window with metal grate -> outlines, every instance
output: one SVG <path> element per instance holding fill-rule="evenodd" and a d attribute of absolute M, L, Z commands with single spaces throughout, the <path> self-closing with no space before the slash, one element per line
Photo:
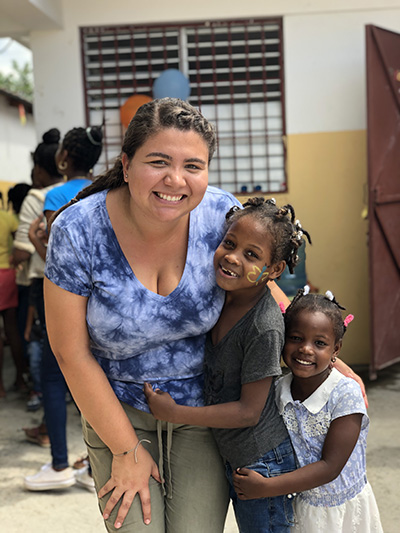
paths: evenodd
<path fill-rule="evenodd" d="M 189 102 L 199 107 L 204 115 L 217 126 L 218 150 L 210 166 L 210 183 L 234 193 L 279 192 L 286 190 L 284 88 L 282 18 L 207 22 L 177 25 L 127 26 L 81 28 L 83 72 L 87 124 L 91 125 L 105 122 L 105 147 L 101 162 L 108 166 L 120 151 L 123 133 L 119 112 L 121 105 L 133 94 L 152 95 L 152 84 L 165 69 L 177 68 L 189 78 L 191 90 Z"/>

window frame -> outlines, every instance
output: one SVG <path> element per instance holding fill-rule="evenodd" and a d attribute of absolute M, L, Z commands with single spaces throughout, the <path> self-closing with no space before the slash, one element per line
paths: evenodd
<path fill-rule="evenodd" d="M 283 17 L 265 17 L 261 18 L 171 23 L 80 27 L 85 116 L 87 125 L 98 124 L 100 119 L 94 120 L 93 104 L 90 93 L 90 74 L 86 60 L 89 54 L 84 51 L 90 37 L 98 38 L 99 77 L 100 108 L 104 125 L 104 145 L 102 161 L 107 168 L 119 153 L 124 133 L 122 125 L 115 120 L 111 121 L 106 117 L 108 109 L 117 111 L 131 94 L 146 94 L 152 97 L 152 86 L 159 75 L 167 68 L 177 68 L 191 79 L 192 93 L 187 100 L 201 109 L 207 118 L 216 125 L 219 142 L 217 152 L 210 167 L 210 184 L 226 189 L 235 194 L 270 194 L 287 192 L 285 90 L 283 43 Z M 247 30 L 255 27 L 276 28 L 279 37 L 277 47 L 277 69 L 279 74 L 272 79 L 280 86 L 279 97 L 268 101 L 266 53 L 261 56 L 266 74 L 256 80 L 263 83 L 264 96 L 255 109 L 249 89 L 249 39 L 245 40 L 245 53 L 247 92 L 240 103 L 235 103 L 232 94 L 234 83 L 230 85 L 230 97 L 232 134 L 231 145 L 222 131 L 227 129 L 226 119 L 219 117 L 222 104 L 218 100 L 218 80 L 214 86 L 214 115 L 210 110 L 201 93 L 201 69 L 197 68 L 194 82 L 189 62 L 191 57 L 187 45 L 182 54 L 181 34 L 186 31 L 187 36 L 191 31 L 198 40 L 199 31 L 209 29 L 238 28 L 243 26 Z M 151 55 L 154 51 L 148 43 L 149 56 L 147 84 L 143 82 L 143 71 L 138 75 L 139 62 L 136 58 L 134 41 L 137 35 L 150 42 L 153 31 L 163 34 L 164 43 L 160 59 L 156 61 Z M 106 62 L 102 59 L 104 55 L 102 40 L 106 35 L 110 43 L 114 35 L 114 88 L 117 96 L 114 106 L 107 107 L 107 91 L 112 90 L 112 84 L 107 85 L 113 74 L 105 74 Z M 121 35 L 130 35 L 131 45 L 130 51 L 132 84 L 127 88 L 124 80 L 130 77 L 123 71 L 127 60 L 120 60 L 121 51 L 117 42 Z M 266 108 L 273 105 L 277 112 L 276 123 L 281 122 L 274 135 L 267 124 L 272 115 Z M 177 58 L 173 57 L 173 44 L 167 42 L 169 32 L 178 31 Z M 243 119 L 236 119 L 234 115 L 235 106 L 248 107 Z M 265 121 L 256 140 L 252 124 Z M 243 140 L 238 132 L 238 124 L 247 121 L 248 129 L 243 129 Z M 214 53 L 212 76 L 214 82 L 218 73 Z M 231 68 L 228 72 L 231 81 L 236 72 Z M 254 154 L 254 150 L 261 152 L 265 149 L 265 153 L 259 156 Z M 270 179 L 276 169 L 277 180 Z M 269 152 L 271 145 L 274 149 L 275 154 Z M 259 111 L 264 106 L 264 113 Z M 246 155 L 237 154 L 244 151 Z M 168 57 L 171 48 L 172 56 Z M 241 143 L 249 148 L 244 148 Z"/>

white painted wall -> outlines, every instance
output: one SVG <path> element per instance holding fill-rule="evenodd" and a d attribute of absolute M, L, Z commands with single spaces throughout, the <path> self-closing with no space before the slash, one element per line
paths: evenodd
<path fill-rule="evenodd" d="M 37 144 L 35 127 L 32 115 L 28 114 L 26 124 L 22 125 L 20 121 L 18 108 L 9 105 L 6 98 L 0 94 L 0 181 L 23 182 L 31 183 L 31 177 L 32 161 L 30 153 L 36 148 Z"/>
<path fill-rule="evenodd" d="M 247 4 L 240 0 L 207 0 L 190 4 L 190 11 L 186 0 L 142 2 L 135 0 L 85 0 L 62 0 L 64 29 L 60 31 L 36 31 L 31 34 L 35 79 L 35 117 L 38 134 L 56 125 L 63 133 L 72 127 L 83 125 L 85 121 L 79 34 L 79 26 L 152 23 L 215 19 L 276 16 L 284 16 L 284 38 L 286 85 L 287 133 L 298 133 L 364 129 L 366 121 L 365 96 L 365 24 L 371 23 L 400 32 L 400 0 L 299 0 L 253 0 Z"/>
<path fill-rule="evenodd" d="M 400 0 L 399 7 L 391 10 L 350 12 L 289 16 L 284 18 L 285 73 L 286 87 L 286 126 L 288 134 L 366 129 L 366 70 L 365 25 L 371 24 L 400 33 Z"/>

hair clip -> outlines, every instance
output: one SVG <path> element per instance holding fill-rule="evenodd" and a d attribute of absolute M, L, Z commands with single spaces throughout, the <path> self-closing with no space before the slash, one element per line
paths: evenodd
<path fill-rule="evenodd" d="M 298 218 L 295 222 L 295 226 L 299 228 L 302 228 L 302 226 L 299 219 Z"/>
<path fill-rule="evenodd" d="M 334 300 L 334 296 L 332 292 L 328 290 L 328 291 L 325 292 L 325 297 L 329 300 L 333 302 Z"/>
<path fill-rule="evenodd" d="M 279 302 L 279 304 L 278 304 L 280 309 L 282 313 L 283 314 L 284 314 L 286 310 L 285 306 L 283 302 Z"/>
<path fill-rule="evenodd" d="M 303 232 L 300 230 L 299 230 L 296 235 L 296 239 L 299 240 L 301 240 L 303 235 Z"/>
<path fill-rule="evenodd" d="M 354 320 L 354 315 L 350 314 L 346 316 L 344 320 L 344 327 L 347 328 L 348 324 Z"/>
<path fill-rule="evenodd" d="M 341 306 L 337 301 L 335 297 L 332 292 L 328 290 L 328 291 L 325 292 L 325 298 L 332 302 L 334 304 L 340 309 L 345 311 L 345 307 Z"/>
<path fill-rule="evenodd" d="M 91 127 L 87 127 L 89 128 L 86 128 L 86 133 L 90 141 L 93 145 L 100 146 L 102 145 L 102 142 L 96 141 L 93 137 L 91 133 Z"/>
<path fill-rule="evenodd" d="M 308 295 L 310 291 L 310 287 L 309 285 L 305 285 L 303 289 L 303 296 Z"/>
<path fill-rule="evenodd" d="M 271 199 L 267 199 L 266 202 L 266 203 L 271 204 L 275 206 L 276 206 L 276 202 L 275 198 L 269 198 Z"/>

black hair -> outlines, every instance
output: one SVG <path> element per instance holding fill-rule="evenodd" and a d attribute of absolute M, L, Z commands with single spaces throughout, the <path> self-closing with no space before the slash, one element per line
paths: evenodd
<path fill-rule="evenodd" d="M 31 188 L 32 188 L 30 184 L 24 183 L 19 183 L 12 187 L 8 191 L 8 204 L 12 203 L 11 204 L 14 211 L 17 215 L 19 213 L 22 205 L 23 201 Z"/>
<path fill-rule="evenodd" d="M 79 128 L 74 128 L 67 132 L 62 142 L 61 148 L 67 150 L 69 158 L 72 164 L 74 170 L 82 170 L 85 174 L 90 171 L 97 162 L 102 152 L 102 142 L 103 136 L 101 127 L 93 126 L 87 128 L 77 127 Z"/>
<path fill-rule="evenodd" d="M 335 298 L 331 299 L 325 295 L 319 294 L 304 294 L 304 289 L 299 289 L 296 295 L 284 313 L 285 329 L 289 328 L 291 322 L 301 311 L 314 312 L 320 312 L 326 315 L 331 320 L 335 338 L 335 342 L 341 341 L 347 329 L 344 322 L 341 311 L 345 309 L 337 302 Z"/>
<path fill-rule="evenodd" d="M 60 175 L 55 162 L 55 155 L 59 146 L 60 136 L 60 131 L 56 128 L 52 128 L 43 134 L 42 138 L 43 142 L 39 143 L 32 155 L 34 164 L 42 168 L 52 177 L 59 177 Z"/>
<path fill-rule="evenodd" d="M 143 105 L 137 110 L 126 131 L 120 155 L 116 159 L 114 165 L 110 170 L 99 176 L 88 186 L 77 194 L 78 195 L 55 214 L 53 219 L 66 208 L 77 201 L 96 193 L 108 189 L 112 190 L 126 186 L 123 173 L 122 154 L 126 154 L 130 162 L 137 151 L 149 138 L 166 129 L 176 129 L 182 131 L 193 131 L 199 134 L 207 145 L 209 154 L 208 163 L 211 160 L 216 148 L 216 134 L 213 125 L 194 107 L 185 101 L 175 98 L 163 98 L 154 100 Z"/>
<path fill-rule="evenodd" d="M 271 260 L 272 264 L 285 261 L 291 274 L 299 261 L 297 253 L 298 248 L 303 244 L 303 233 L 307 238 L 311 245 L 311 239 L 309 233 L 301 227 L 299 221 L 295 221 L 295 212 L 293 207 L 289 204 L 280 208 L 276 206 L 275 200 L 271 199 L 265 199 L 261 197 L 249 198 L 247 202 L 243 204 L 243 210 L 235 206 L 226 214 L 227 229 L 236 221 L 245 216 L 251 216 L 262 223 L 266 230 L 272 238 Z"/>

